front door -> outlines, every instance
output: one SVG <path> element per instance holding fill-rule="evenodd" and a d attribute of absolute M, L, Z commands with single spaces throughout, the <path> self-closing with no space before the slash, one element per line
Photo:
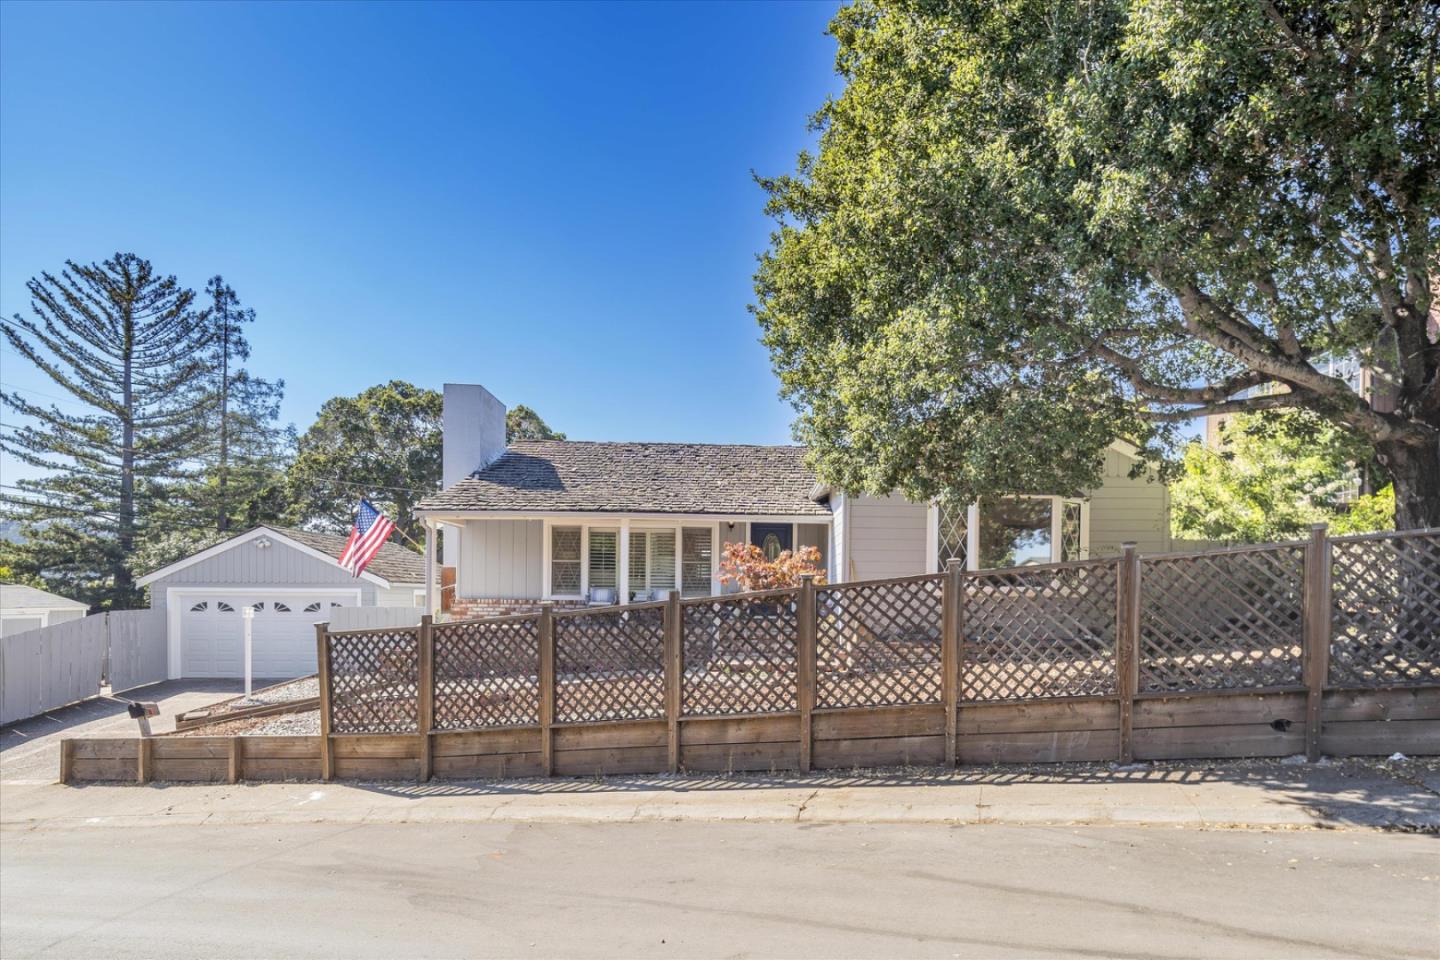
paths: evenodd
<path fill-rule="evenodd" d="M 781 552 L 793 550 L 793 529 L 792 524 L 750 523 L 751 544 L 760 547 L 770 561 L 776 559 Z"/>

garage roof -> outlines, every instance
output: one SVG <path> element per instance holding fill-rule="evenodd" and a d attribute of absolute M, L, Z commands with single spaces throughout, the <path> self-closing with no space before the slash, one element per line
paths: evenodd
<path fill-rule="evenodd" d="M 137 586 L 145 586 L 184 568 L 264 535 L 273 536 L 302 551 L 339 567 L 337 560 L 348 538 L 337 534 L 270 525 L 261 525 L 147 574 L 137 580 Z M 421 584 L 425 579 L 423 558 L 418 554 L 394 542 L 386 542 L 360 576 L 383 586 Z"/>
<path fill-rule="evenodd" d="M 0 584 L 0 607 L 8 613 L 23 609 L 71 609 L 88 610 L 87 604 L 29 586 L 16 584 Z"/>

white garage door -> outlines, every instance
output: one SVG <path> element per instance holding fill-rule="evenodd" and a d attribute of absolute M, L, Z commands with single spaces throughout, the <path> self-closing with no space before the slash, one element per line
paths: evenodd
<path fill-rule="evenodd" d="M 242 611 L 248 606 L 255 610 L 252 628 L 252 675 L 258 678 L 286 678 L 315 672 L 316 658 L 314 623 L 327 618 L 330 607 L 355 604 L 354 594 L 289 594 L 257 592 L 253 595 L 216 595 L 186 594 L 180 619 L 182 676 L 198 678 L 244 676 L 244 621 Z"/>

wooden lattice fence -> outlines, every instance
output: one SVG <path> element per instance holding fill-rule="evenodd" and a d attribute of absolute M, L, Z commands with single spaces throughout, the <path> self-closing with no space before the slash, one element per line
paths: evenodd
<path fill-rule="evenodd" d="M 952 568 L 941 574 L 681 600 L 448 623 L 423 622 L 419 628 L 321 633 L 323 770 L 365 769 L 367 750 L 392 750 L 354 735 L 419 734 L 402 759 L 419 771 L 571 772 L 822 765 L 883 760 L 910 762 L 1254 755 L 1254 750 L 1372 749 L 1385 738 L 1372 725 L 1393 716 L 1412 741 L 1440 723 L 1440 530 L 1330 539 L 1319 530 L 1307 541 L 1186 554 L 1141 556 L 1128 547 L 1120 557 L 979 573 Z M 1373 701 L 1366 692 L 1410 688 L 1420 700 Z"/>

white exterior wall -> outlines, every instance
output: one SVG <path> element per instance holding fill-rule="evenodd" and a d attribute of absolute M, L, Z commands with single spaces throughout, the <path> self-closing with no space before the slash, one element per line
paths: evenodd
<path fill-rule="evenodd" d="M 847 581 L 891 578 L 926 573 L 929 550 L 927 535 L 927 505 L 911 502 L 898 495 L 877 498 L 864 495 L 846 498 L 843 513 L 843 532 L 845 544 L 842 554 L 846 568 L 839 579 Z"/>
<path fill-rule="evenodd" d="M 196 562 L 148 585 L 151 608 L 164 609 L 167 604 L 166 590 L 171 587 L 197 588 L 202 587 L 228 588 L 232 587 L 269 586 L 292 588 L 309 587 L 359 589 L 361 606 L 375 605 L 377 585 L 370 580 L 354 577 L 343 569 L 289 546 L 277 537 L 270 536 L 270 547 L 260 549 L 255 540 L 240 543 L 215 555 Z"/>
<path fill-rule="evenodd" d="M 458 598 L 506 599 L 539 599 L 543 594 L 543 523 L 540 519 L 467 520 L 460 536 L 456 589 Z"/>
<path fill-rule="evenodd" d="M 423 606 L 423 597 L 417 602 L 415 591 L 424 591 L 424 584 L 397 584 L 389 588 L 376 588 L 374 605 L 378 607 L 410 607 Z"/>
<path fill-rule="evenodd" d="M 1106 452 L 1104 485 L 1090 493 L 1090 557 L 1116 556 L 1124 542 L 1135 542 L 1142 553 L 1161 553 L 1172 549 L 1169 527 L 1169 494 L 1165 485 L 1150 478 L 1130 478 L 1128 474 L 1134 462 L 1131 458 L 1112 448 Z"/>

